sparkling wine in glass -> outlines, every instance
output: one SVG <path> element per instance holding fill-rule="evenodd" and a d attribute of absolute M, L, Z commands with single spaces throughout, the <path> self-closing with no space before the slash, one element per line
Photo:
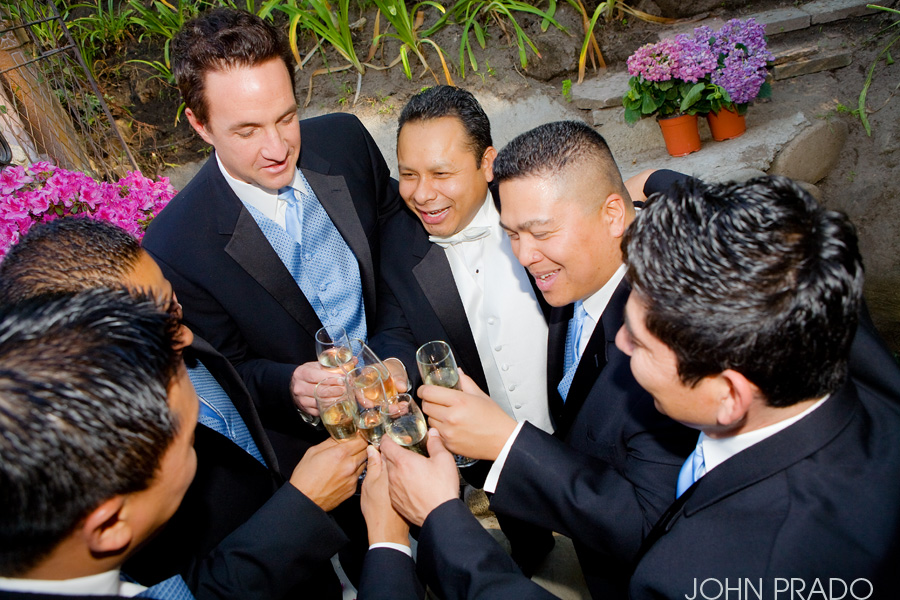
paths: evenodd
<path fill-rule="evenodd" d="M 357 431 L 357 404 L 349 389 L 346 376 L 333 376 L 324 379 L 316 385 L 314 394 L 321 417 L 322 422 L 332 438 L 339 441 L 354 436 Z"/>
<path fill-rule="evenodd" d="M 459 375 L 455 358 L 449 345 L 443 341 L 432 341 L 422 345 L 416 352 L 416 358 L 419 371 L 424 383 L 453 389 L 460 390 Z M 456 465 L 461 468 L 467 467 L 475 464 L 478 460 L 455 454 Z"/>
<path fill-rule="evenodd" d="M 326 325 L 317 331 L 315 338 L 318 361 L 323 368 L 336 373 L 341 373 L 345 364 L 349 363 L 353 357 L 349 339 L 344 328 L 340 326 Z"/>
<path fill-rule="evenodd" d="M 382 407 L 385 420 L 385 433 L 395 442 L 399 445 L 427 457 L 427 424 L 421 410 L 409 394 L 403 393 L 394 397 L 391 402 Z"/>
<path fill-rule="evenodd" d="M 387 398 L 391 398 L 397 395 L 399 391 L 391 371 L 385 364 L 388 361 L 397 360 L 398 364 L 400 361 L 396 359 L 387 359 L 387 361 L 382 361 L 370 347 L 361 340 L 353 338 L 349 342 L 352 353 L 352 359 L 345 364 L 344 368 L 348 373 L 351 369 L 366 366 L 371 366 L 377 369 L 381 376 Z M 408 379 L 403 381 L 404 385 L 408 385 Z"/>
<path fill-rule="evenodd" d="M 378 447 L 384 432 L 384 416 L 381 409 L 388 401 L 381 373 L 376 366 L 370 365 L 368 366 L 358 366 L 350 371 L 347 376 L 348 383 L 357 404 L 357 428 L 372 445 Z"/>

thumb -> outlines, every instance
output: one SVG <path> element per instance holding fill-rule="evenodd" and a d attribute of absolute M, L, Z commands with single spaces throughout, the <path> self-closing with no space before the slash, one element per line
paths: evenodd
<path fill-rule="evenodd" d="M 367 469 L 369 476 L 376 478 L 380 475 L 383 467 L 381 453 L 372 446 L 367 446 Z"/>
<path fill-rule="evenodd" d="M 482 397 L 487 396 L 478 386 L 471 377 L 460 371 L 460 389 L 465 393 Z"/>
<path fill-rule="evenodd" d="M 427 449 L 430 458 L 434 458 L 439 455 L 444 454 L 449 454 L 449 452 L 444 445 L 442 438 L 438 430 L 434 428 L 430 428 L 428 432 Z"/>

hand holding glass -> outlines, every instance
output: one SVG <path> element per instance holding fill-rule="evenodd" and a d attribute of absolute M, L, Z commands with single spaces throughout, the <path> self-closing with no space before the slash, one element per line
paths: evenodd
<path fill-rule="evenodd" d="M 362 366 L 351 370 L 347 377 L 350 388 L 354 396 L 357 407 L 356 425 L 358 429 L 373 446 L 378 447 L 384 432 L 384 417 L 381 409 L 388 401 L 382 380 L 382 376 L 377 367 L 373 366 Z"/>
<path fill-rule="evenodd" d="M 449 345 L 443 341 L 432 341 L 423 345 L 417 350 L 416 358 L 419 371 L 424 383 L 453 389 L 460 390 L 459 375 L 455 358 Z M 456 465 L 461 468 L 473 465 L 478 460 L 455 454 Z"/>
<path fill-rule="evenodd" d="M 385 433 L 397 444 L 427 457 L 427 424 L 420 408 L 409 394 L 404 393 L 396 396 L 389 403 L 382 406 L 385 420 Z"/>
<path fill-rule="evenodd" d="M 348 388 L 346 376 L 333 376 L 324 379 L 316 385 L 314 394 L 321 417 L 323 423 L 331 436 L 338 441 L 349 438 L 355 435 L 357 430 L 356 420 L 358 414 L 356 401 Z"/>

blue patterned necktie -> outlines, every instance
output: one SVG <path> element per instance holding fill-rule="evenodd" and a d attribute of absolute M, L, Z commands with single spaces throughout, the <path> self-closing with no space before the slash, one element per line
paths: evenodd
<path fill-rule="evenodd" d="M 362 286 L 358 262 L 322 205 L 313 194 L 290 187 L 282 190 L 280 194 L 288 203 L 285 215 L 285 229 L 301 247 L 301 260 L 300 269 L 291 270 L 291 274 L 298 283 L 322 323 L 338 324 L 344 327 L 351 339 L 367 339 L 367 329 L 362 294 Z"/>
<path fill-rule="evenodd" d="M 680 497 L 682 494 L 706 473 L 705 462 L 702 445 L 700 440 L 683 465 L 679 474 L 676 490 L 676 498 Z"/>
<path fill-rule="evenodd" d="M 239 413 L 225 391 L 201 362 L 196 362 L 198 366 L 188 369 L 188 373 L 194 387 L 200 399 L 200 409 L 198 422 L 225 436 L 250 454 L 265 466 L 265 462 L 250 432 Z"/>
<path fill-rule="evenodd" d="M 586 314 L 582 300 L 575 303 L 573 318 L 569 322 L 566 339 L 566 346 L 564 362 L 564 375 L 558 386 L 558 391 L 564 402 L 565 402 L 580 360 L 581 353 L 579 348 L 582 331 Z"/>
<path fill-rule="evenodd" d="M 175 575 L 144 590 L 133 597 L 139 598 L 148 598 L 156 600 L 194 600 L 194 596 L 180 575 Z M 133 581 L 130 577 L 121 572 L 120 577 L 123 581 Z"/>

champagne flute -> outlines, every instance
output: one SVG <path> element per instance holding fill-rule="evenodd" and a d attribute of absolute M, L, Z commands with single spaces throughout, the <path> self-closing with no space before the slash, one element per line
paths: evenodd
<path fill-rule="evenodd" d="M 427 446 L 427 424 L 420 408 L 409 394 L 403 393 L 392 398 L 390 402 L 382 406 L 385 422 L 385 433 L 397 444 L 422 455 L 428 457 Z"/>
<path fill-rule="evenodd" d="M 378 449 L 384 432 L 385 419 L 381 408 L 389 402 L 382 379 L 382 375 L 377 367 L 370 365 L 368 366 L 359 366 L 351 370 L 347 376 L 349 386 L 353 393 L 357 407 L 356 425 L 367 441 Z"/>
<path fill-rule="evenodd" d="M 418 368 L 424 383 L 453 389 L 460 390 L 459 375 L 455 358 L 449 345 L 443 341 L 432 341 L 424 344 L 417 350 L 416 357 Z M 459 455 L 454 455 L 458 467 L 463 468 L 475 464 L 478 460 Z"/>
<path fill-rule="evenodd" d="M 349 342 L 352 353 L 352 360 L 345 363 L 344 368 L 347 372 L 356 367 L 367 366 L 372 366 L 378 369 L 383 382 L 387 398 L 391 398 L 397 395 L 399 391 L 391 371 L 385 363 L 388 361 L 396 360 L 402 367 L 402 363 L 397 359 L 387 359 L 387 361 L 382 361 L 370 347 L 361 340 L 353 338 Z M 403 382 L 408 388 L 408 377 Z"/>
<path fill-rule="evenodd" d="M 336 325 L 325 325 L 316 332 L 315 338 L 317 358 L 322 367 L 332 372 L 341 373 L 345 364 L 353 358 L 350 341 L 344 328 Z"/>
<path fill-rule="evenodd" d="M 358 412 L 356 402 L 348 387 L 347 376 L 330 376 L 317 383 L 314 394 L 322 421 L 332 438 L 339 441 L 354 436 L 357 431 L 356 421 Z"/>

